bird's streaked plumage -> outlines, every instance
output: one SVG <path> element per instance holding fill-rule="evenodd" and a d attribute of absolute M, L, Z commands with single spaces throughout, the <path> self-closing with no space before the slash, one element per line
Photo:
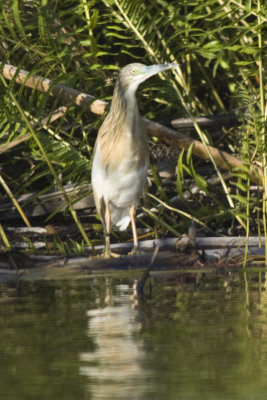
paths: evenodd
<path fill-rule="evenodd" d="M 145 186 L 149 161 L 149 148 L 145 123 L 139 113 L 135 94 L 139 84 L 154 75 L 164 70 L 175 67 L 175 64 L 163 64 L 148 66 L 134 62 L 121 69 L 114 91 L 110 110 L 99 130 L 94 150 L 92 169 L 92 184 L 96 208 L 106 229 L 106 255 L 110 254 L 110 242 L 109 237 L 111 225 L 115 225 L 121 230 L 125 230 L 131 220 L 133 229 L 134 247 L 138 246 L 134 216 L 135 208 Z"/>

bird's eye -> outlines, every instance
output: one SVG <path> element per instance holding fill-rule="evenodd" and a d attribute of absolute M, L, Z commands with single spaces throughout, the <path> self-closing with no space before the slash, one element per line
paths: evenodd
<path fill-rule="evenodd" d="M 133 75 L 137 75 L 138 72 L 136 68 L 132 68 L 131 71 L 132 76 Z"/>

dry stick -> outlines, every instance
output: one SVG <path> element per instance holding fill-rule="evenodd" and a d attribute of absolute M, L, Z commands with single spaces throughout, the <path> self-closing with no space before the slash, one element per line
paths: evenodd
<path fill-rule="evenodd" d="M 59 97 L 65 101 L 74 102 L 78 106 L 82 107 L 88 104 L 91 111 L 95 114 L 103 114 L 107 105 L 107 102 L 99 100 L 93 100 L 96 99 L 92 96 L 84 93 L 79 92 L 79 91 L 60 84 L 55 84 L 50 80 L 36 75 L 32 75 L 27 71 L 23 70 L 19 70 L 14 66 L 7 64 L 3 65 L 3 75 L 6 79 L 11 80 L 14 78 L 17 83 L 22 84 L 28 87 L 37 89 L 38 91 L 45 92 L 49 91 L 51 96 Z M 2 63 L 0 63 L 1 68 Z"/>
<path fill-rule="evenodd" d="M 30 134 L 28 133 L 26 134 L 25 134 L 20 138 L 11 142 L 6 144 L 0 145 L 0 154 L 1 154 L 8 151 L 9 150 L 14 147 L 27 140 L 30 136 Z"/>
<path fill-rule="evenodd" d="M 50 95 L 57 96 L 64 100 L 73 102 L 79 106 L 83 107 L 88 105 L 92 113 L 100 115 L 104 113 L 108 103 L 104 101 L 97 100 L 92 96 L 78 91 L 60 84 L 54 84 L 51 80 L 37 76 L 31 76 L 29 71 L 19 70 L 14 66 L 6 64 L 3 67 L 3 74 L 5 78 L 10 80 L 14 78 L 16 82 L 31 88 L 35 88 L 40 91 L 45 92 L 50 91 Z M 155 122 L 145 119 L 147 126 L 149 135 L 160 139 L 171 145 L 181 148 L 188 149 L 193 142 L 193 154 L 204 160 L 208 160 L 209 156 L 204 146 L 201 142 Z M 244 167 L 249 165 L 226 152 L 219 150 L 213 146 L 209 146 L 209 149 L 217 165 L 226 170 L 232 171 L 233 169 L 245 172 L 244 171 Z M 262 169 L 255 166 L 250 167 L 250 178 L 252 182 L 261 185 L 262 183 Z"/>
<path fill-rule="evenodd" d="M 63 116 L 67 111 L 67 107 L 66 106 L 62 106 L 53 111 L 52 115 L 51 115 L 42 119 L 41 123 L 43 126 L 47 126 L 48 123 L 52 123 Z"/>

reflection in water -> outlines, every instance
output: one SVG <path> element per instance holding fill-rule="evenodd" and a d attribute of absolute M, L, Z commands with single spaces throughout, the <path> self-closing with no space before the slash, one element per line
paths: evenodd
<path fill-rule="evenodd" d="M 251 291 L 244 291 L 242 279 L 229 275 L 227 280 L 222 277 L 201 280 L 190 278 L 152 282 L 153 294 L 148 300 L 140 303 L 135 299 L 134 304 L 130 287 L 114 285 L 106 284 L 106 304 L 101 308 L 97 307 L 88 311 L 88 336 L 94 341 L 95 347 L 93 351 L 80 353 L 81 364 L 80 374 L 88 377 L 88 386 L 92 399 L 138 399 L 155 400 L 159 399 L 236 400 L 254 400 L 257 392 L 257 399 L 265 400 L 267 367 L 263 354 L 267 352 L 266 335 L 266 296 L 265 292 L 260 292 L 262 285 L 257 286 L 258 291 L 253 290 L 253 279 L 250 283 Z M 261 325 L 261 337 L 258 338 L 257 325 Z M 260 303 L 265 311 L 260 314 L 258 309 Z"/>
<path fill-rule="evenodd" d="M 167 279 L 151 278 L 149 295 L 143 299 L 133 297 L 132 287 L 135 277 L 96 277 L 91 279 L 45 282 L 22 283 L 17 291 L 0 284 L 0 400 L 53 400 L 59 398 L 66 400 L 112 400 L 116 399 L 135 400 L 266 400 L 267 386 L 267 299 L 264 274 L 225 271 L 225 274 L 201 274 L 197 277 L 190 273 Z"/>
<path fill-rule="evenodd" d="M 80 369 L 80 373 L 89 377 L 91 382 L 90 389 L 93 399 L 138 399 L 143 391 L 145 379 L 145 373 L 142 368 L 140 362 L 144 358 L 142 346 L 140 341 L 135 340 L 134 336 L 139 330 L 136 319 L 137 315 L 137 311 L 133 308 L 133 304 L 130 297 L 132 290 L 126 285 L 116 287 L 116 292 L 121 291 L 119 295 L 109 298 L 109 303 L 113 303 L 103 308 L 92 309 L 87 312 L 89 318 L 88 327 L 88 332 L 89 336 L 94 338 L 96 348 L 94 352 L 90 352 L 82 353 L 80 358 L 83 363 Z"/>

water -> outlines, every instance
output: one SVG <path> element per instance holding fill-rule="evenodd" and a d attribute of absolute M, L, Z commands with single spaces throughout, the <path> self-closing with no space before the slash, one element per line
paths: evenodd
<path fill-rule="evenodd" d="M 183 275 L 167 279 L 152 278 L 147 287 L 146 297 L 138 298 L 134 291 L 134 277 L 101 277 L 79 280 L 33 282 L 21 283 L 18 289 L 5 285 L 0 286 L 0 398 L 5 400 L 54 399 L 106 399 L 110 400 L 129 399 L 235 400 L 266 399 L 267 385 L 267 299 L 263 281 L 264 276 L 259 273 L 250 273 L 246 275 L 242 273 L 218 275 Z"/>

